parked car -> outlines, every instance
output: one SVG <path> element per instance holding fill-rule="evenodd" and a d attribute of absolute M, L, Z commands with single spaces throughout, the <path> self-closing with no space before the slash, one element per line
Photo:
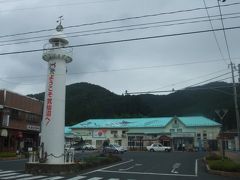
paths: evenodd
<path fill-rule="evenodd" d="M 151 144 L 151 145 L 146 147 L 148 151 L 154 152 L 155 151 L 165 151 L 169 152 L 173 149 L 169 146 L 164 146 L 160 143 L 155 143 Z"/>
<path fill-rule="evenodd" d="M 126 152 L 126 148 L 123 147 L 117 144 L 110 144 L 107 146 L 103 147 L 103 152 L 106 153 L 122 153 Z"/>
<path fill-rule="evenodd" d="M 96 148 L 97 147 L 88 143 L 87 143 L 83 145 L 82 148 L 84 150 L 95 150 Z"/>
<path fill-rule="evenodd" d="M 82 150 L 83 149 L 83 145 L 78 143 L 71 144 L 67 143 L 69 144 L 65 144 L 65 150 L 67 150 L 71 148 L 71 149 L 78 150 Z"/>

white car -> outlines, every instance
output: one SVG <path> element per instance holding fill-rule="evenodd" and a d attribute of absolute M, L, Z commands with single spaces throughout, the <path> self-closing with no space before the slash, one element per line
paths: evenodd
<path fill-rule="evenodd" d="M 87 143 L 83 145 L 82 149 L 85 150 L 95 150 L 96 148 L 97 147 L 88 143 Z"/>
<path fill-rule="evenodd" d="M 155 151 L 165 151 L 169 152 L 173 149 L 169 146 L 163 146 L 163 145 L 159 143 L 155 143 L 151 145 L 146 147 L 148 151 L 154 152 Z"/>

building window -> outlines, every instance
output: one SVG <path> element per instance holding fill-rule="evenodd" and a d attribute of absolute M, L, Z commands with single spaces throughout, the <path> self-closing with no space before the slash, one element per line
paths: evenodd
<path fill-rule="evenodd" d="M 175 119 L 172 125 L 173 128 L 178 128 L 179 127 L 179 123 L 178 123 L 177 119 Z"/>
<path fill-rule="evenodd" d="M 126 131 L 122 131 L 122 138 L 126 138 Z"/>
<path fill-rule="evenodd" d="M 207 133 L 205 133 L 207 132 L 203 133 L 203 139 L 206 140 L 207 138 Z"/>
<path fill-rule="evenodd" d="M 182 132 L 182 129 L 177 129 L 177 132 L 180 133 Z"/>
<path fill-rule="evenodd" d="M 175 131 L 175 129 L 170 129 L 170 133 L 174 133 Z"/>
<path fill-rule="evenodd" d="M 20 119 L 19 118 L 19 111 L 14 109 L 11 110 L 11 116 L 10 114 L 11 119 L 16 120 Z"/>
<path fill-rule="evenodd" d="M 201 139 L 201 134 L 199 133 L 197 133 L 197 139 Z"/>
<path fill-rule="evenodd" d="M 28 121 L 34 121 L 34 115 L 32 114 L 28 114 Z"/>
<path fill-rule="evenodd" d="M 134 147 L 135 145 L 135 136 L 128 136 L 128 146 L 130 147 Z"/>
<path fill-rule="evenodd" d="M 136 136 L 136 146 L 141 146 L 139 147 L 143 146 L 143 136 Z"/>
<path fill-rule="evenodd" d="M 111 133 L 113 136 L 114 137 L 118 137 L 118 132 L 116 131 L 111 131 Z"/>

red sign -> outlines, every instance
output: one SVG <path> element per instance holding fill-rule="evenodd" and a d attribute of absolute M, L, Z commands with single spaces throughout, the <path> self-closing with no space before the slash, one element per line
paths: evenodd
<path fill-rule="evenodd" d="M 45 114 L 46 118 L 45 116 L 46 126 L 47 126 L 51 120 L 52 112 L 52 108 L 53 102 L 52 104 L 53 90 L 53 86 L 55 71 L 56 66 L 56 62 L 54 63 L 50 63 L 49 66 L 49 70 L 48 83 L 47 94 L 44 96 L 47 96 L 46 100 L 45 104 L 46 102 L 46 109 L 45 113 L 47 114 Z"/>

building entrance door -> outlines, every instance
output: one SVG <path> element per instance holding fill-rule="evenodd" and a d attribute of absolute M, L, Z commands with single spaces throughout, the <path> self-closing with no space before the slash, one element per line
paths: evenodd
<path fill-rule="evenodd" d="M 174 150 L 182 151 L 185 150 L 193 150 L 193 144 L 194 140 L 193 137 L 175 137 L 174 136 L 173 141 Z"/>

